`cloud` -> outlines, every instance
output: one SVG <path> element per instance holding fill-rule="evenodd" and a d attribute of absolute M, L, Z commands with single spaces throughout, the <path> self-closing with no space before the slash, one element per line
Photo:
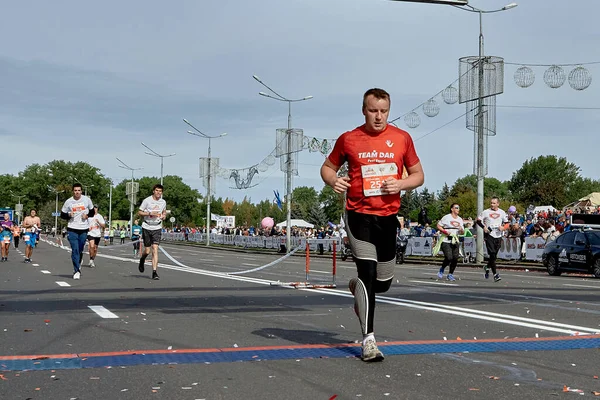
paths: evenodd
<path fill-rule="evenodd" d="M 383 87 L 392 94 L 392 118 L 410 111 L 457 79 L 458 58 L 478 53 L 478 16 L 449 7 L 426 4 L 363 0 L 303 0 L 247 2 L 147 1 L 141 8 L 139 4 L 110 1 L 101 3 L 37 3 L 35 12 L 46 17 L 31 25 L 28 6 L 17 2 L 4 7 L 8 17 L 0 28 L 1 36 L 15 38 L 5 43 L 0 60 L 0 137 L 11 144 L 7 165 L 10 173 L 16 173 L 32 162 L 44 163 L 57 158 L 88 161 L 116 180 L 130 177 L 117 166 L 116 156 L 143 170 L 139 174 L 159 176 L 160 160 L 144 154 L 141 140 L 160 153 L 178 153 L 164 162 L 165 174 L 182 175 L 188 184 L 203 191 L 198 174 L 198 157 L 206 156 L 209 141 L 187 135 L 183 117 L 211 136 L 228 131 L 227 137 L 211 140 L 212 153 L 224 168 L 245 168 L 260 162 L 275 146 L 275 129 L 287 126 L 288 105 L 257 96 L 263 88 L 251 78 L 254 73 L 286 97 L 315 96 L 312 100 L 292 105 L 293 127 L 301 127 L 308 136 L 332 139 L 362 123 L 360 109 L 363 91 L 371 87 Z M 556 0 L 546 0 L 543 7 L 532 1 L 506 12 L 484 15 L 485 51 L 515 63 L 585 62 L 582 57 L 600 44 L 595 18 L 600 9 L 596 0 L 583 0 L 571 8 Z M 529 158 L 549 154 L 563 156 L 581 167 L 583 175 L 596 178 L 595 147 L 591 146 L 598 126 L 598 111 L 498 107 L 497 114 L 498 135 L 489 140 L 489 174 L 504 181 Z M 421 113 L 422 125 L 409 131 L 413 137 L 426 172 L 426 186 L 434 191 L 473 171 L 473 133 L 465 128 L 464 116 L 436 131 L 465 112 L 465 105 L 441 105 L 440 115 L 431 119 Z M 543 84 L 544 67 L 535 67 L 536 83 L 529 89 L 518 88 L 511 79 L 518 65 L 505 65 L 505 91 L 498 99 L 498 105 L 599 107 L 597 81 L 587 90 L 579 93 L 567 86 L 553 91 Z M 283 192 L 284 178 L 277 165 L 256 177 L 260 185 L 244 191 L 230 189 L 230 182 L 219 178 L 216 195 L 238 200 L 248 195 L 254 200 L 270 198 L 273 188 Z M 318 153 L 300 153 L 300 175 L 293 184 L 322 187 L 318 170 L 324 158 Z M 472 1 L 473 6 L 502 7 L 506 1 Z M 590 70 L 596 77 L 600 68 L 591 64 Z"/>

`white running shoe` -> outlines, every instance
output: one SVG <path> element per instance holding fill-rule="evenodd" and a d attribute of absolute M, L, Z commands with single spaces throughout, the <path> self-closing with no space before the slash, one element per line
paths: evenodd
<path fill-rule="evenodd" d="M 80 278 L 80 274 L 81 276 L 80 272 L 75 272 L 73 276 L 74 281 L 75 280 L 79 280 Z"/>
<path fill-rule="evenodd" d="M 94 260 L 90 260 L 89 267 L 94 268 L 95 266 Z"/>
<path fill-rule="evenodd" d="M 363 361 L 370 362 L 381 361 L 385 358 L 383 354 L 378 348 L 376 342 L 374 338 L 368 338 L 365 342 L 362 347 L 362 351 L 361 358 Z"/>

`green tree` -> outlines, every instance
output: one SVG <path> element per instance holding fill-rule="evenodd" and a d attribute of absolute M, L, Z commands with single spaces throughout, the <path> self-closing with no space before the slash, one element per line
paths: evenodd
<path fill-rule="evenodd" d="M 547 205 L 553 205 L 558 207 L 569 203 L 571 199 L 571 190 L 575 187 L 574 183 L 580 179 L 579 173 L 580 169 L 575 164 L 568 162 L 566 158 L 551 155 L 549 156 L 543 156 L 525 161 L 521 168 L 513 174 L 508 186 L 517 201 L 528 204 Z"/>
<path fill-rule="evenodd" d="M 316 204 L 309 210 L 308 215 L 307 221 L 315 225 L 315 227 L 323 227 L 327 225 L 328 219 L 323 209 L 320 205 Z"/>
<path fill-rule="evenodd" d="M 329 185 L 325 185 L 319 194 L 318 200 L 322 207 L 326 216 L 328 221 L 331 221 L 335 223 L 339 223 L 341 217 L 344 211 L 345 199 L 344 195 L 336 193 Z"/>
<path fill-rule="evenodd" d="M 484 177 L 484 195 L 490 197 L 495 196 L 501 199 L 506 198 L 508 195 L 509 191 L 507 182 L 502 182 L 495 178 L 491 177 Z M 469 192 L 477 193 L 477 178 L 475 175 L 471 174 L 456 180 L 449 192 L 450 197 L 456 197 L 462 193 Z"/>
<path fill-rule="evenodd" d="M 450 189 L 447 184 L 446 182 L 445 182 L 441 190 L 438 192 L 437 197 L 441 202 L 446 202 L 446 201 L 450 196 Z"/>
<path fill-rule="evenodd" d="M 573 202 L 577 200 L 594 192 L 600 192 L 600 180 L 595 180 L 588 178 L 578 178 L 573 184 L 570 191 L 569 196 L 569 203 Z"/>
<path fill-rule="evenodd" d="M 306 220 L 309 216 L 309 213 L 312 208 L 319 205 L 318 195 L 316 191 L 313 187 L 299 186 L 294 189 L 292 193 L 292 201 L 293 205 L 292 208 L 292 212 L 298 217 Z"/>

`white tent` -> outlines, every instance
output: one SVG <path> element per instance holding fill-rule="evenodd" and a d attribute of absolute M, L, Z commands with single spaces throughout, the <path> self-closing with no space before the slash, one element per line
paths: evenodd
<path fill-rule="evenodd" d="M 309 223 L 306 221 L 302 219 L 291 219 L 291 226 L 294 227 L 294 226 L 304 228 L 314 228 L 314 225 Z M 288 226 L 287 225 L 287 220 L 277 224 L 276 226 L 280 228 Z"/>
<path fill-rule="evenodd" d="M 553 206 L 549 205 L 545 206 L 538 206 L 534 208 L 533 213 L 537 214 L 544 211 L 550 212 L 551 211 L 556 211 L 556 210 Z"/>

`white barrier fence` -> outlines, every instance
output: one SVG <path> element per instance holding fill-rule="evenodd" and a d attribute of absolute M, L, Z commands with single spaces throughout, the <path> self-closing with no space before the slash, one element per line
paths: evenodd
<path fill-rule="evenodd" d="M 286 236 L 248 236 L 234 235 L 210 234 L 211 242 L 215 244 L 228 245 L 246 248 L 255 248 L 278 249 L 286 244 Z M 341 238 L 336 237 L 325 239 L 309 239 L 309 246 L 311 251 L 319 251 L 319 245 L 323 245 L 323 250 L 330 253 L 333 249 L 333 242 L 336 242 L 336 251 L 340 252 Z M 185 233 L 162 232 L 162 240 L 173 241 L 185 241 Z M 188 241 L 201 243 L 206 242 L 205 234 L 199 233 L 194 234 L 188 234 Z M 291 236 L 291 247 L 294 248 L 300 245 L 305 245 L 307 239 L 303 237 L 295 237 Z"/>
<path fill-rule="evenodd" d="M 498 258 L 505 260 L 520 260 L 524 249 L 525 260 L 536 261 L 541 261 L 541 257 L 546 241 L 541 238 L 525 238 L 525 250 L 519 238 L 503 238 Z M 286 236 L 250 236 L 211 234 L 211 243 L 248 248 L 280 249 L 281 246 L 285 246 Z M 406 255 L 425 256 L 432 256 L 434 244 L 433 237 L 409 237 Z M 310 239 L 309 244 L 311 251 L 319 251 L 319 244 L 323 244 L 323 250 L 330 253 L 333 249 L 333 242 L 336 243 L 337 253 L 341 248 L 341 237 L 324 239 Z M 474 237 L 467 237 L 461 242 L 463 254 L 475 256 L 476 243 Z M 162 240 L 173 241 L 185 241 L 185 235 L 181 233 L 163 232 Z M 188 234 L 188 241 L 202 243 L 206 241 L 204 233 Z M 300 237 L 291 237 L 291 248 L 306 244 L 306 238 Z M 488 255 L 484 245 L 484 256 Z"/>

